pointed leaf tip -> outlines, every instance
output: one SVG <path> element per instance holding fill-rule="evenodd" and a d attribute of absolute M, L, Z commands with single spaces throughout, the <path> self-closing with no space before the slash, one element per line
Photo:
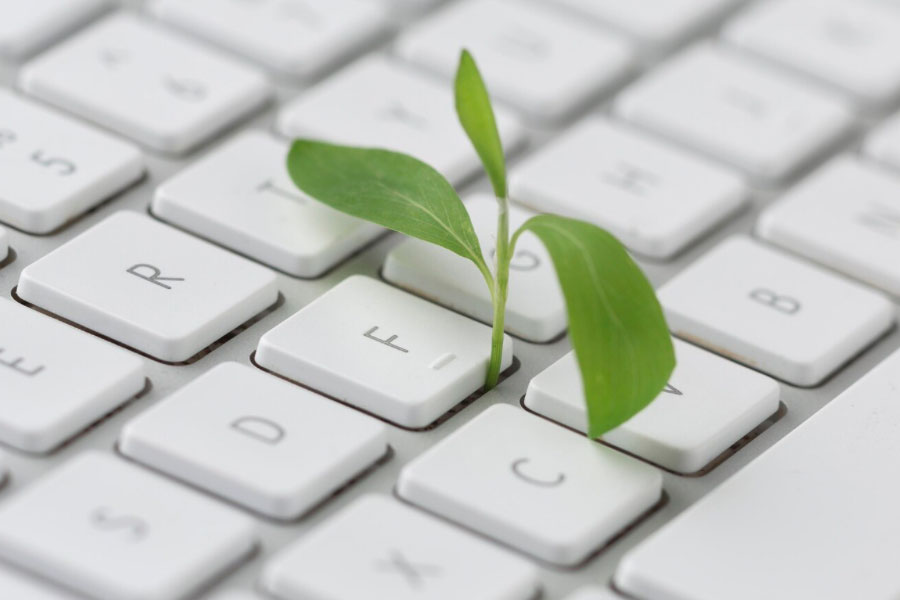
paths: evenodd
<path fill-rule="evenodd" d="M 464 49 L 461 53 L 455 81 L 455 98 L 457 114 L 460 122 L 481 160 L 497 197 L 506 198 L 507 192 L 506 164 L 502 145 L 488 91 L 475 61 L 470 52 Z"/>

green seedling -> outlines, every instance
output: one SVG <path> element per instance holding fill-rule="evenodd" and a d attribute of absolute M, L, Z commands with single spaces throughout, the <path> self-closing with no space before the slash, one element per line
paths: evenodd
<path fill-rule="evenodd" d="M 334 209 L 442 247 L 471 261 L 491 291 L 493 306 L 491 357 L 484 385 L 487 390 L 498 385 L 511 260 L 519 237 L 528 231 L 541 240 L 551 257 L 566 303 L 570 338 L 582 376 L 588 416 L 588 434 L 596 437 L 620 425 L 652 402 L 665 386 L 675 364 L 674 350 L 663 313 L 650 283 L 617 239 L 596 225 L 551 214 L 535 216 L 509 235 L 509 202 L 505 158 L 488 92 L 472 55 L 463 50 L 454 84 L 457 115 L 483 164 L 498 203 L 496 245 L 491 266 L 482 249 L 467 210 L 451 184 L 432 167 L 408 155 L 380 149 L 350 147 L 303 139 L 293 141 L 287 160 L 290 177 L 301 191 Z"/>

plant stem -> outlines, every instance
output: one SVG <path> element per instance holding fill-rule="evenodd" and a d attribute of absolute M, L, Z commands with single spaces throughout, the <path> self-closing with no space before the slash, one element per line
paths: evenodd
<path fill-rule="evenodd" d="M 491 346 L 491 357 L 485 387 L 488 391 L 496 386 L 499 380 L 502 358 L 506 307 L 510 266 L 509 213 L 508 197 L 498 195 L 497 199 L 499 204 L 495 258 L 495 269 L 494 286 L 492 295 L 493 305 L 493 318 Z"/>

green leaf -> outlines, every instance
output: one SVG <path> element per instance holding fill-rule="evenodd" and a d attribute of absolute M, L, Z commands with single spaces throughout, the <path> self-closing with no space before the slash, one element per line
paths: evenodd
<path fill-rule="evenodd" d="M 507 195 L 506 169 L 504 153 L 489 95 L 477 66 L 472 56 L 466 49 L 461 54 L 455 81 L 455 95 L 456 109 L 459 119 L 481 160 L 490 179 L 496 196 L 504 199 Z"/>
<path fill-rule="evenodd" d="M 603 229 L 587 223 L 553 215 L 540 215 L 530 219 L 515 233 L 514 242 L 523 231 L 531 231 L 543 242 L 552 258 L 567 306 L 571 340 L 583 379 L 590 437 L 597 437 L 625 422 L 655 399 L 667 383 L 675 364 L 674 350 L 669 331 L 653 288 L 619 242 Z"/>
<path fill-rule="evenodd" d="M 469 215 L 451 184 L 433 168 L 410 156 L 392 151 L 341 146 L 313 140 L 296 140 L 290 149 L 287 160 L 288 172 L 297 187 L 311 197 L 339 211 L 431 243 L 437 244 L 473 261 L 483 273 L 490 274 Z"/>

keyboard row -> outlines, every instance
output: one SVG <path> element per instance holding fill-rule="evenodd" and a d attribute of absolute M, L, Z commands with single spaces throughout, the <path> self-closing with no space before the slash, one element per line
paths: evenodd
<path fill-rule="evenodd" d="M 706 44 L 686 49 L 631 86 L 614 101 L 613 113 L 632 127 L 589 119 L 531 158 L 514 173 L 514 198 L 526 204 L 591 220 L 615 232 L 636 252 L 658 258 L 669 258 L 736 209 L 746 197 L 745 178 L 777 182 L 829 151 L 857 127 L 857 104 L 827 86 L 813 84 L 726 45 Z M 409 152 L 436 166 L 456 184 L 476 174 L 479 165 L 454 121 L 449 86 L 412 68 L 410 62 L 447 75 L 460 39 L 476 50 L 496 94 L 516 111 L 499 110 L 500 129 L 511 151 L 524 142 L 524 129 L 517 115 L 562 115 L 594 103 L 598 94 L 621 79 L 633 52 L 586 21 L 572 18 L 548 2 L 522 5 L 498 0 L 478 0 L 454 4 L 400 38 L 394 58 L 378 55 L 356 61 L 280 109 L 275 128 L 286 137 L 308 136 L 361 145 L 382 145 Z M 185 152 L 259 107 L 271 95 L 270 85 L 262 73 L 147 19 L 116 12 L 23 66 L 18 84 L 27 93 L 160 151 Z M 137 148 L 6 93 L 0 99 L 6 123 L 0 123 L 0 149 L 21 167 L 0 189 L 0 220 L 31 233 L 51 232 L 141 177 L 144 163 Z M 744 15 L 725 37 L 742 45 L 774 51 L 780 45 L 753 31 L 794 32 L 787 24 L 796 13 L 826 14 L 804 22 L 803 53 L 783 51 L 793 61 L 811 55 L 826 63 L 839 62 L 848 78 L 856 77 L 858 95 L 889 105 L 900 72 L 890 46 L 900 35 L 900 15 L 871 3 L 790 1 Z M 865 152 L 892 166 L 900 166 L 900 130 L 895 120 L 872 135 Z M 268 263 L 299 276 L 314 277 L 335 258 L 324 251 L 311 265 L 296 257 L 266 256 Z M 151 4 L 168 13 L 213 14 L 200 5 L 161 1 Z M 646 129 L 733 167 L 735 172 L 637 131 Z M 232 11 L 281 11 L 287 3 L 228 3 Z M 258 193 L 283 194 L 267 173 L 254 186 Z M 344 2 L 374 7 L 372 1 L 345 0 L 322 12 L 342 11 Z M 859 86 L 868 81 L 886 85 L 883 90 L 864 92 Z M 753 21 L 782 23 L 777 27 L 749 26 Z M 700 189 L 684 190 L 687 181 L 701 181 Z M 234 22 L 236 14 L 221 14 L 221 22 Z M 563 167 L 569 178 L 549 176 Z"/>
<path fill-rule="evenodd" d="M 252 518 L 151 471 L 157 471 L 267 516 L 295 519 L 376 465 L 388 451 L 385 425 L 313 393 L 244 365 L 225 362 L 129 422 L 120 434 L 120 457 L 95 451 L 82 453 L 0 504 L 0 559 L 99 600 L 166 600 L 188 596 L 249 557 L 260 541 Z M 510 406 L 492 406 L 401 469 L 395 490 L 400 500 L 372 494 L 347 502 L 300 538 L 265 561 L 260 579 L 261 587 L 283 600 L 428 597 L 530 600 L 540 588 L 535 564 L 467 532 L 474 531 L 533 558 L 555 565 L 577 566 L 630 524 L 653 510 L 662 499 L 662 478 L 655 468 Z M 754 463 L 626 555 L 616 574 L 616 584 L 629 593 L 669 600 L 686 597 L 756 598 L 760 588 L 771 598 L 804 597 L 812 586 L 831 600 L 864 590 L 864 597 L 888 598 L 896 587 L 890 560 L 898 548 L 895 536 L 885 536 L 885 520 L 899 499 L 897 486 L 872 475 L 873 466 L 898 457 L 896 394 L 900 353 L 896 353 Z M 72 597 L 0 565 L 0 586 L 37 600 L 67 600 Z M 863 564 L 876 564 L 874 576 L 861 578 L 845 568 L 848 546 Z M 779 577 L 761 579 L 747 564 L 769 569 L 790 565 Z M 597 600 L 614 597 L 604 590 L 585 590 L 572 598 Z M 257 598 L 251 591 L 233 591 L 216 600 Z M 740 379 L 726 381 L 734 390 L 763 383 Z M 709 578 L 709 566 L 732 573 L 729 578 Z"/>
<path fill-rule="evenodd" d="M 189 596 L 249 558 L 258 545 L 257 525 L 249 517 L 162 477 L 113 456 L 95 451 L 78 455 L 25 490 L 5 501 L 0 509 L 0 557 L 30 574 L 0 564 L 0 587 L 10 597 L 33 600 L 76 600 L 72 593 L 31 578 L 33 573 L 75 592 L 102 600 L 172 600 Z M 484 600 L 530 600 L 540 588 L 537 568 L 529 561 L 388 496 L 368 495 L 358 498 L 265 562 L 260 584 L 267 591 L 285 600 L 317 599 L 352 600 L 362 597 L 412 599 L 427 594 L 429 598 L 468 598 Z M 626 476 L 633 496 L 643 483 L 649 496 L 658 494 L 649 471 L 628 473 L 628 464 L 610 455 L 591 455 L 589 446 L 580 445 L 582 464 L 567 463 L 569 476 L 576 477 L 585 469 L 604 468 L 604 475 Z M 508 492 L 524 492 L 521 517 L 547 506 L 547 490 L 528 478 L 533 477 L 523 467 L 519 476 L 513 469 L 499 482 Z M 565 502 L 581 492 L 603 493 L 595 481 L 572 482 L 551 494 Z M 231 590 L 212 596 L 216 600 L 262 600 L 253 590 Z M 484 415 L 501 418 L 499 422 L 482 421 L 483 426 L 521 425 L 512 416 L 521 412 L 511 409 Z M 265 455 L 266 442 L 247 437 L 248 452 Z M 609 598 L 600 588 L 578 592 L 578 600 Z M 285 475 L 298 464 L 283 465 Z M 501 473 L 483 472 L 493 479 Z"/>
<path fill-rule="evenodd" d="M 4 411 L 0 433 L 4 442 L 29 451 L 47 452 L 141 390 L 144 384 L 141 359 L 37 312 L 45 312 L 155 359 L 175 364 L 194 360 L 279 303 L 277 277 L 267 269 L 144 215 L 128 211 L 116 213 L 21 271 L 17 297 L 37 311 L 3 300 L 0 381 L 16 392 L 8 401 L 22 403 L 21 409 Z M 375 278 L 352 275 L 260 337 L 254 359 L 260 367 L 405 428 L 427 428 L 479 390 L 488 361 L 489 327 Z M 660 288 L 659 296 L 672 330 L 680 337 L 790 383 L 803 386 L 817 385 L 893 327 L 896 309 L 889 299 L 866 287 L 740 235 L 726 240 Z M 676 472 L 696 472 L 777 410 L 778 388 L 767 379 L 679 341 L 679 367 L 660 401 L 606 440 Z M 477 317 L 477 283 L 441 252 L 406 241 L 388 256 L 384 274 L 406 273 L 408 286 Z M 575 429 L 584 430 L 583 400 L 571 354 L 533 380 L 525 405 Z M 536 244 L 524 247 L 512 285 L 524 300 L 511 307 L 523 314 L 560 302 L 558 288 L 544 289 L 551 277 L 546 256 Z M 801 189 L 771 209 L 775 215 L 811 194 L 823 215 L 822 191 Z M 697 420 L 704 425 L 695 431 L 666 413 L 684 409 L 720 418 Z M 719 404 L 729 380 L 748 379 L 732 405 Z M 513 367 L 515 340 L 508 334 L 504 342 L 503 369 Z M 836 163 L 839 170 L 870 169 L 851 163 Z M 76 357 L 84 366 L 71 368 Z"/>

